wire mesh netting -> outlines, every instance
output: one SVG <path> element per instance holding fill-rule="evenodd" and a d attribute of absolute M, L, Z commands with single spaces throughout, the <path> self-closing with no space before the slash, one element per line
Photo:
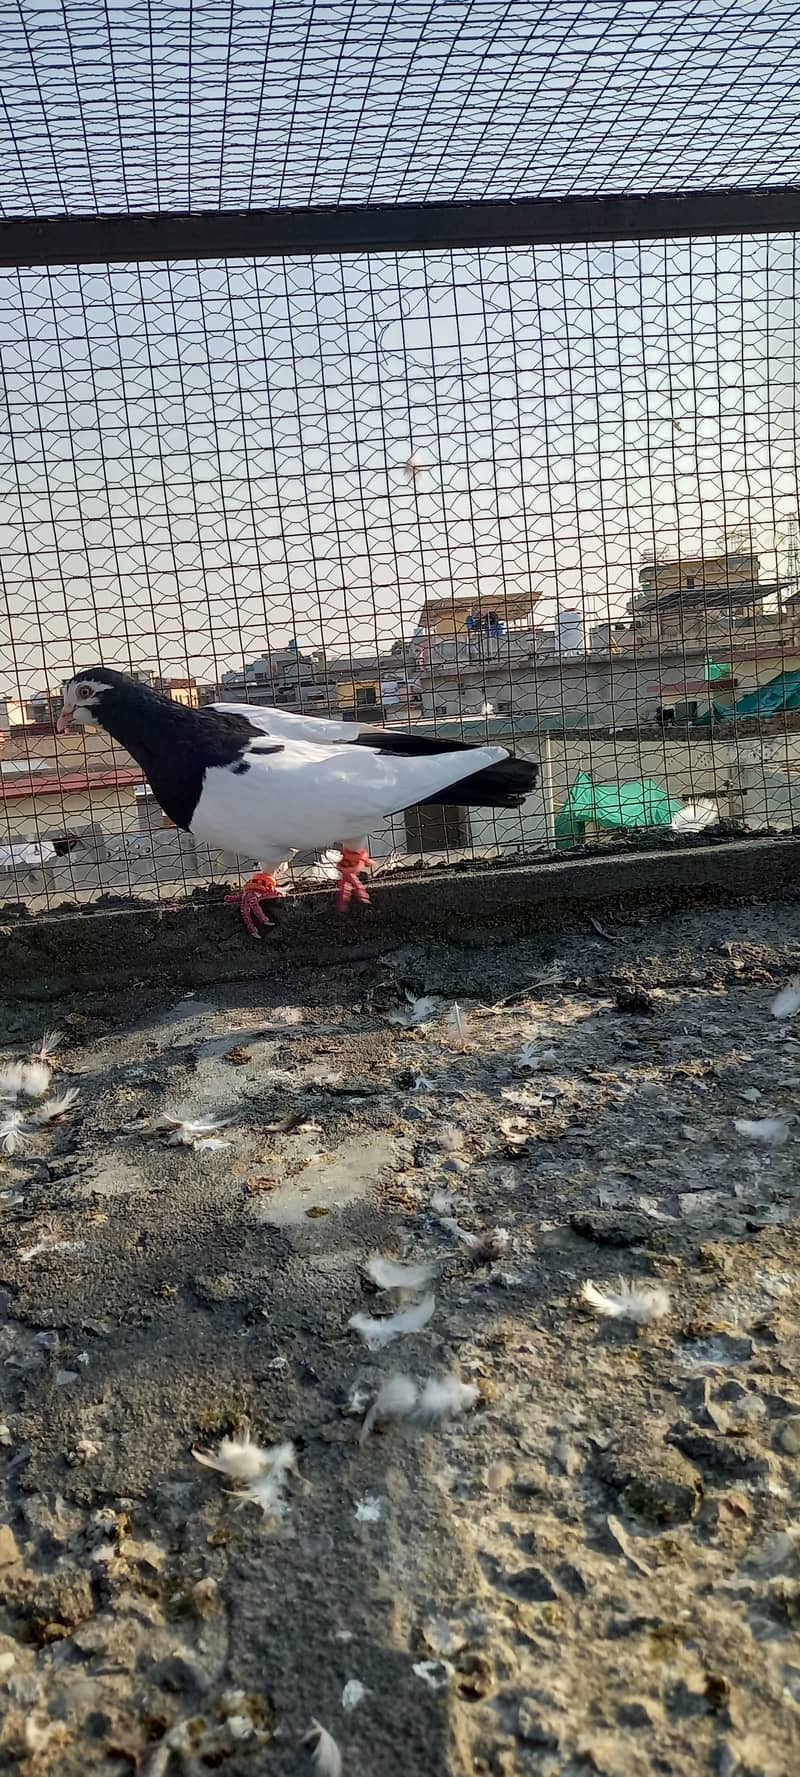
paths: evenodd
<path fill-rule="evenodd" d="M 12 216 L 314 204 L 379 203 L 782 184 L 800 172 L 800 120 L 795 98 L 800 16 L 792 0 L 373 0 L 368 7 L 351 0 L 248 0 L 187 4 L 68 0 L 59 8 L 23 0 L 4 14 L 0 168 L 3 214 Z"/>
<path fill-rule="evenodd" d="M 168 828 L 137 767 L 101 733 L 57 740 L 52 729 L 64 675 L 101 661 L 149 676 L 191 705 L 220 699 L 347 715 L 466 739 L 498 738 L 543 761 L 542 783 L 518 814 L 427 808 L 370 835 L 378 861 L 477 855 L 543 855 L 628 830 L 667 827 L 689 801 L 742 831 L 795 824 L 800 762 L 800 642 L 797 521 L 798 256 L 794 237 L 635 245 L 15 272 L 1 282 L 0 562 L 6 742 L 0 753 L 6 898 L 48 904 L 115 891 L 162 895 L 233 867 Z"/>
<path fill-rule="evenodd" d="M 541 782 L 518 813 L 428 808 L 389 820 L 369 837 L 379 862 L 549 853 L 658 830 L 793 828 L 798 797 L 800 674 L 797 453 L 797 250 L 793 235 L 714 238 L 327 255 L 17 269 L 0 273 L 0 808 L 0 897 L 44 907 L 118 891 L 160 896 L 231 874 L 238 863 L 171 829 L 135 762 L 100 733 L 56 737 L 62 679 L 77 665 L 120 665 L 190 706 L 243 701 L 508 744 L 542 762 Z M 0 188 L 5 219 L 41 219 L 184 212 L 446 203 L 618 193 L 704 192 L 784 185 L 800 173 L 800 116 L 793 94 L 800 14 L 784 0 L 377 0 L 368 9 L 343 0 L 142 5 L 70 0 L 59 9 L 22 3 L 7 15 L 0 97 Z M 324 877 L 329 866 L 310 850 L 292 868 Z"/>

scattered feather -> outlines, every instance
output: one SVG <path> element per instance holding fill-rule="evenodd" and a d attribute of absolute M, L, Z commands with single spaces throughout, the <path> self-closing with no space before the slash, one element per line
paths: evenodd
<path fill-rule="evenodd" d="M 52 1076 L 50 1067 L 44 1061 L 35 1061 L 22 1066 L 21 1090 L 24 1095 L 31 1098 L 42 1098 L 48 1090 Z"/>
<path fill-rule="evenodd" d="M 459 1003 L 455 1001 L 447 1019 L 447 1029 L 460 1040 L 464 1040 L 468 1033 L 468 1020 Z"/>
<path fill-rule="evenodd" d="M 37 1058 L 41 1061 L 45 1062 L 51 1059 L 64 1040 L 64 1032 L 59 1029 L 47 1029 L 43 1034 L 40 1046 L 37 1052 Z"/>
<path fill-rule="evenodd" d="M 800 1010 L 800 977 L 795 976 L 791 978 L 784 988 L 780 991 L 772 1001 L 770 1009 L 773 1018 L 780 1020 L 791 1018 Z"/>
<path fill-rule="evenodd" d="M 615 1515 L 609 1514 L 606 1520 L 608 1529 L 614 1541 L 620 1550 L 638 1572 L 650 1578 L 652 1577 L 652 1570 L 640 1557 L 635 1545 L 635 1539 L 629 1535 L 622 1523 Z"/>
<path fill-rule="evenodd" d="M 736 1132 L 744 1138 L 765 1146 L 783 1146 L 789 1137 L 789 1125 L 781 1118 L 765 1118 L 760 1120 L 736 1119 L 734 1125 Z"/>
<path fill-rule="evenodd" d="M 464 1383 L 451 1374 L 440 1378 L 431 1377 L 424 1383 L 418 1399 L 415 1415 L 422 1422 L 430 1423 L 438 1419 L 461 1414 L 475 1405 L 479 1397 L 479 1390 L 476 1385 Z"/>
<path fill-rule="evenodd" d="M 425 457 L 421 453 L 413 451 L 407 460 L 405 466 L 405 471 L 407 479 L 412 485 L 417 483 L 420 479 L 430 472 L 430 465 Z"/>
<path fill-rule="evenodd" d="M 436 1656 L 447 1659 L 456 1655 L 464 1648 L 467 1638 L 461 1625 L 452 1623 L 443 1618 L 430 1618 L 422 1626 L 422 1633 L 426 1644 Z"/>
<path fill-rule="evenodd" d="M 372 1254 L 363 1266 L 367 1275 L 380 1290 L 401 1289 L 422 1289 L 437 1275 L 439 1267 L 435 1261 L 426 1261 L 418 1263 L 404 1263 L 384 1258 L 377 1254 Z"/>
<path fill-rule="evenodd" d="M 441 1225 L 458 1240 L 471 1249 L 477 1248 L 480 1244 L 480 1237 L 463 1228 L 455 1217 L 450 1215 L 440 1215 Z"/>
<path fill-rule="evenodd" d="M 252 1441 L 249 1427 L 245 1429 L 231 1438 L 223 1437 L 217 1452 L 203 1451 L 193 1448 L 192 1455 L 197 1462 L 238 1481 L 249 1481 L 270 1469 L 272 1452 Z"/>
<path fill-rule="evenodd" d="M 557 1059 L 557 1054 L 555 1050 L 538 1050 L 535 1044 L 529 1042 L 524 1044 L 517 1058 L 517 1066 L 529 1071 L 537 1072 L 556 1063 Z"/>
<path fill-rule="evenodd" d="M 356 1708 L 370 1693 L 359 1679 L 348 1680 L 343 1688 L 341 1701 L 343 1709 L 348 1713 Z"/>
<path fill-rule="evenodd" d="M 456 1207 L 456 1201 L 451 1192 L 440 1188 L 432 1194 L 430 1207 L 433 1213 L 443 1219 L 452 1215 Z"/>
<path fill-rule="evenodd" d="M 387 1378 L 380 1388 L 364 1421 L 360 1439 L 363 1444 L 375 1424 L 388 1420 L 406 1418 L 413 1412 L 418 1400 L 418 1387 L 411 1376 L 400 1373 L 395 1373 Z"/>
<path fill-rule="evenodd" d="M 600 1288 L 590 1281 L 585 1282 L 581 1291 L 582 1299 L 601 1316 L 612 1319 L 627 1319 L 638 1325 L 645 1325 L 662 1318 L 670 1312 L 670 1299 L 667 1291 L 661 1286 L 638 1286 L 627 1284 L 620 1279 L 616 1291 Z"/>
<path fill-rule="evenodd" d="M 0 1120 L 0 1147 L 5 1155 L 11 1156 L 27 1147 L 30 1139 L 22 1112 L 15 1110 L 8 1110 Z"/>
<path fill-rule="evenodd" d="M 264 1451 L 269 1466 L 256 1475 L 237 1497 L 240 1504 L 250 1503 L 257 1505 L 265 1516 L 282 1517 L 286 1515 L 288 1508 L 284 1492 L 289 1473 L 296 1468 L 296 1459 L 294 1446 L 290 1441 Z"/>
<path fill-rule="evenodd" d="M 713 826 L 719 825 L 720 819 L 717 806 L 707 801 L 688 804 L 673 815 L 670 824 L 672 831 L 678 833 L 697 833 Z"/>
<path fill-rule="evenodd" d="M 415 1076 L 411 1089 L 414 1093 L 421 1092 L 430 1092 L 435 1090 L 435 1082 L 433 1078 L 423 1074 L 420 1074 Z"/>
<path fill-rule="evenodd" d="M 39 1123 L 43 1124 L 55 1122 L 68 1114 L 74 1107 L 78 1101 L 80 1095 L 77 1088 L 68 1088 L 59 1097 L 46 1100 L 44 1104 L 39 1107 L 35 1114 L 35 1120 Z"/>
<path fill-rule="evenodd" d="M 354 1514 L 356 1522 L 367 1523 L 375 1523 L 381 1520 L 382 1514 L 382 1500 L 377 1496 L 367 1493 L 361 1499 L 357 1501 Z"/>
<path fill-rule="evenodd" d="M 342 1757 L 338 1746 L 332 1735 L 316 1720 L 312 1718 L 312 1725 L 302 1742 L 310 1749 L 315 1770 L 319 1777 L 341 1777 L 342 1769 Z"/>
<path fill-rule="evenodd" d="M 197 1153 L 216 1153 L 227 1149 L 231 1147 L 231 1142 L 223 1139 L 211 1137 L 206 1137 L 195 1140 L 193 1144 L 194 1148 Z"/>
<path fill-rule="evenodd" d="M 43 1237 L 31 1247 L 21 1250 L 19 1256 L 21 1262 L 28 1263 L 38 1256 L 57 1249 L 63 1251 L 74 1251 L 81 1250 L 84 1242 L 65 1239 L 52 1235 Z"/>
<path fill-rule="evenodd" d="M 167 1145 L 178 1145 L 193 1146 L 214 1136 L 222 1129 L 229 1126 L 231 1119 L 210 1116 L 193 1119 L 182 1119 L 166 1113 L 159 1117 L 149 1130 L 143 1130 L 142 1133 L 162 1134 L 168 1132 Z"/>
<path fill-rule="evenodd" d="M 386 1014 L 387 1020 L 390 1024 L 406 1028 L 413 1028 L 424 1025 L 437 1016 L 438 1002 L 433 996 L 424 996 L 417 998 L 407 993 L 407 1005 L 395 1007 Z"/>
<path fill-rule="evenodd" d="M 420 1302 L 391 1317 L 377 1319 L 359 1312 L 350 1318 L 348 1325 L 358 1333 L 370 1350 L 380 1350 L 401 1335 L 417 1333 L 431 1320 L 435 1307 L 435 1296 L 431 1293 Z"/>
<path fill-rule="evenodd" d="M 142 1770 L 142 1777 L 165 1777 L 173 1752 L 187 1756 L 191 1751 L 191 1741 L 189 1737 L 187 1721 L 182 1721 L 173 1726 L 158 1744 Z"/>
<path fill-rule="evenodd" d="M 502 1227 L 497 1227 L 476 1239 L 472 1251 L 472 1264 L 477 1265 L 495 1263 L 506 1257 L 510 1243 L 510 1231 Z"/>
<path fill-rule="evenodd" d="M 0 1099 L 15 1099 L 22 1090 L 23 1070 L 23 1063 L 12 1063 L 0 1069 Z"/>
<path fill-rule="evenodd" d="M 412 1670 L 431 1690 L 438 1691 L 446 1688 L 454 1669 L 447 1660 L 423 1660 L 414 1664 Z"/>

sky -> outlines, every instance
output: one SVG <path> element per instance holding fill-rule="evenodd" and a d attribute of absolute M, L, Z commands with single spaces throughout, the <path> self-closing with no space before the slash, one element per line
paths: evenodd
<path fill-rule="evenodd" d="M 0 672 L 5 688 L 57 678 L 74 664 L 148 662 L 208 678 L 293 638 L 303 648 L 358 655 L 412 631 L 425 598 L 535 589 L 544 622 L 560 603 L 598 617 L 623 614 L 644 557 L 717 548 L 721 533 L 744 529 L 773 579 L 788 521 L 797 510 L 797 263 L 792 237 L 571 248 L 7 273 L 0 276 Z M 411 484 L 405 468 L 412 451 L 430 467 Z"/>
<path fill-rule="evenodd" d="M 793 238 L 784 237 L 631 245 L 0 272 L 0 688 L 25 691 L 87 663 L 148 664 L 209 679 L 287 640 L 336 655 L 370 652 L 411 631 L 425 598 L 534 589 L 543 622 L 561 605 L 582 607 L 588 620 L 623 614 L 643 556 L 718 548 L 720 535 L 744 530 L 773 578 L 796 509 L 797 280 Z M 0 140 L 0 187 L 6 214 L 43 215 L 130 209 L 444 199 L 779 183 L 799 176 L 800 121 L 794 96 L 800 15 L 790 0 L 431 0 L 378 0 L 355 16 L 351 0 L 187 1 L 22 0 L 7 20 Z M 410 484 L 404 468 L 413 450 L 430 468 Z"/>

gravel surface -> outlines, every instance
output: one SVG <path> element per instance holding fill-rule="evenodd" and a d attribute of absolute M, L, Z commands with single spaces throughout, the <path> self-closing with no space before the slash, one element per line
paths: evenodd
<path fill-rule="evenodd" d="M 78 995 L 60 1007 L 55 1092 L 80 1091 L 60 1122 L 33 1124 L 41 1099 L 23 1099 L 25 1148 L 0 1160 L 0 1444 L 8 1512 L 0 1533 L 0 1750 L 19 1777 L 181 1777 L 336 1773 L 328 1741 L 303 1738 L 318 1722 L 338 1744 L 343 1777 L 528 1776 L 788 1777 L 800 1767 L 800 1344 L 798 1204 L 800 1017 L 773 1018 L 772 998 L 800 966 L 800 910 L 740 905 L 517 944 L 407 946 L 271 986 L 248 983 L 160 1000 L 155 991 Z M 42 1040 L 42 1008 L 7 1007 L 3 1063 L 28 1058 Z M 363 1269 L 372 1254 L 431 1267 L 405 1288 L 380 1289 Z M 194 1460 L 234 1438 L 250 1482 Z M 426 1382 L 450 1377 L 449 1414 L 429 1415 Z M 210 1138 L 159 1120 L 223 1118 Z M 375 1319 L 406 1316 L 390 1341 Z"/>

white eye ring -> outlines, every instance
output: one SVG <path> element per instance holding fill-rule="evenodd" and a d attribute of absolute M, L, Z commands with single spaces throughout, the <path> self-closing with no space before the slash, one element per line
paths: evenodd
<path fill-rule="evenodd" d="M 84 700 L 90 698 L 92 694 L 92 688 L 87 685 L 85 686 L 80 686 L 77 691 L 77 698 Z"/>

